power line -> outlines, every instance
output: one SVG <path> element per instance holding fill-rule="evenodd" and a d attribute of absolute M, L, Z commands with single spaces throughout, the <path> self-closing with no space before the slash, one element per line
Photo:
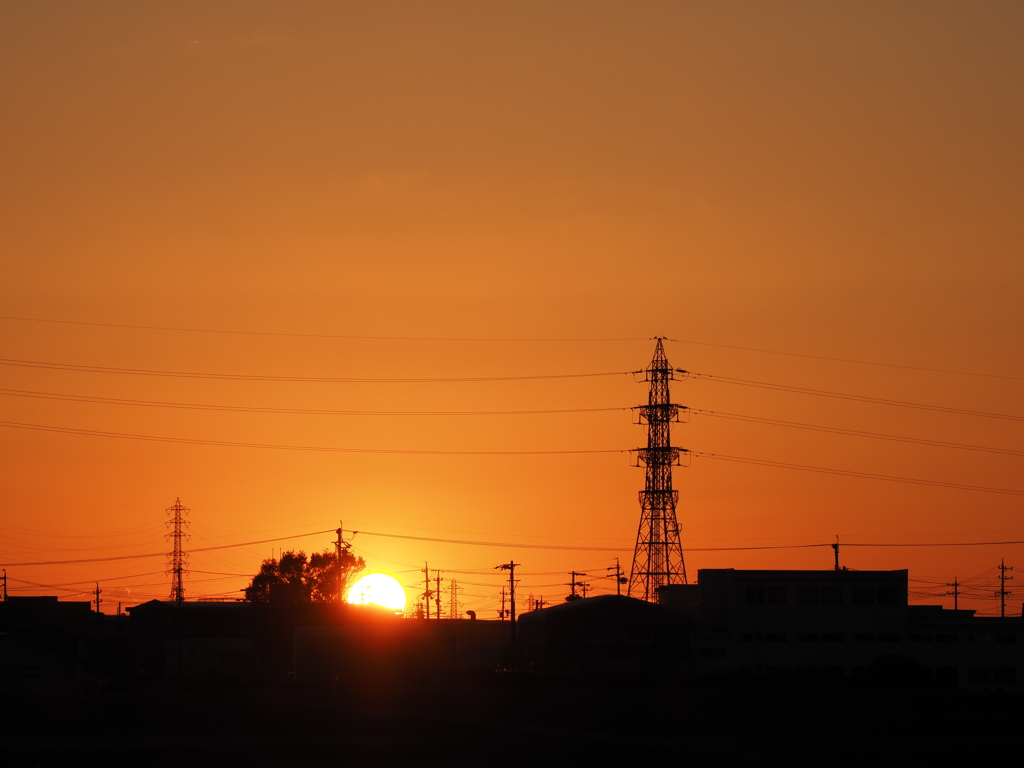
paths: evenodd
<path fill-rule="evenodd" d="M 705 342 L 668 338 L 670 342 L 762 353 L 821 360 L 919 371 L 933 373 L 940 373 L 1019 381 L 1024 381 L 1024 377 L 1002 375 L 960 370 L 935 368 L 838 357 L 791 352 Z"/>
<path fill-rule="evenodd" d="M 518 548 L 563 551 L 626 552 L 632 550 L 620 547 L 605 547 L 562 545 L 552 545 L 528 543 L 516 543 L 470 540 L 436 538 L 374 532 L 361 530 L 352 531 L 353 535 L 357 534 L 371 536 L 437 543 L 441 543 L 511 548 Z"/>
<path fill-rule="evenodd" d="M 1024 451 L 1018 450 L 957 443 L 945 441 L 888 434 L 788 421 L 723 412 L 697 409 L 688 409 L 693 414 L 777 426 L 781 426 L 816 431 L 923 445 L 994 453 L 1008 455 L 1024 456 Z"/>
<path fill-rule="evenodd" d="M 368 377 L 305 377 L 174 371 L 112 367 L 0 358 L 0 365 L 80 372 L 163 377 L 227 380 L 333 383 L 442 383 L 544 380 L 629 375 L 634 372 L 625 371 L 573 374 L 557 374 L 485 377 L 394 378 Z"/>
<path fill-rule="evenodd" d="M 631 549 L 619 547 L 600 547 L 503 542 L 425 537 L 360 530 L 352 530 L 351 535 L 372 536 L 407 540 L 479 546 L 574 551 L 595 551 L 602 552 L 631 551 Z M 1024 544 L 1024 540 L 1016 541 L 954 542 L 919 543 L 913 544 L 889 543 L 848 543 L 844 541 L 842 546 L 873 547 L 930 547 L 953 546 L 984 546 Z M 687 547 L 687 551 L 715 552 L 720 551 L 747 551 L 789 549 L 818 548 L 833 546 L 831 542 L 775 545 L 761 545 L 734 547 Z M 552 575 L 560 572 L 529 572 L 526 576 Z M 449 573 L 468 573 L 472 571 L 447 569 Z"/>
<path fill-rule="evenodd" d="M 0 316 L 0 320 L 81 326 L 175 332 L 293 338 L 313 338 L 351 340 L 411 341 L 456 342 L 633 342 L 649 340 L 649 337 L 439 337 L 298 333 L 219 329 L 92 322 L 11 316 Z M 1023 377 L 983 373 L 979 372 L 936 368 L 776 350 L 682 339 L 665 339 L 676 343 L 795 357 L 919 371 L 1020 381 Z"/>
<path fill-rule="evenodd" d="M 857 471 L 828 468 L 720 454 L 686 451 L 694 456 L 734 462 L 819 473 L 903 483 L 1009 495 L 1024 496 L 1024 491 L 1012 489 L 1008 489 L 912 478 Z"/>
<path fill-rule="evenodd" d="M 68 560 L 62 560 L 4 563 L 0 565 L 9 567 L 72 564 L 115 561 L 161 557 L 166 557 L 166 552 L 142 554 Z M 195 553 L 242 547 L 300 538 L 324 534 L 334 533 L 334 528 L 322 531 L 315 531 L 306 533 L 268 539 L 198 548 L 190 548 L 190 554 Z"/>
<path fill-rule="evenodd" d="M 43 584 L 27 580 L 9 577 L 11 581 L 32 585 L 37 587 L 51 589 L 60 589 L 64 591 L 73 591 L 66 588 L 84 584 L 88 584 L 124 581 L 131 579 L 160 574 L 164 574 L 164 571 L 157 571 L 137 574 L 95 579 L 95 578 L 77 582 L 66 582 L 59 584 Z M 128 585 L 132 587 L 142 585 Z"/>
<path fill-rule="evenodd" d="M 678 372 L 687 374 L 694 379 L 781 391 L 855 401 L 955 414 L 1015 421 L 1024 421 L 1024 416 L 932 405 L 928 404 L 829 391 L 735 378 L 696 373 L 679 370 Z"/>
<path fill-rule="evenodd" d="M 525 415 L 598 412 L 630 410 L 626 407 L 581 408 L 573 409 L 549 409 L 490 411 L 392 411 L 280 408 L 249 406 L 152 401 L 102 397 L 10 389 L 0 389 L 0 395 L 74 402 L 180 409 L 259 413 L 359 416 L 470 416 Z"/>
<path fill-rule="evenodd" d="M 649 337 L 620 337 L 598 338 L 570 337 L 441 337 L 411 336 L 359 335 L 300 333 L 215 329 L 206 329 L 202 328 L 109 323 L 33 318 L 13 316 L 0 316 L 0 320 L 4 320 L 69 325 L 145 330 L 215 334 L 299 338 L 313 338 L 359 340 L 465 342 L 622 342 L 645 341 Z"/>
<path fill-rule="evenodd" d="M 90 430 L 12 422 L 0 421 L 0 427 L 85 436 L 222 447 L 236 447 L 317 452 L 400 455 L 561 455 L 627 453 L 628 449 L 606 449 L 527 451 L 456 451 L 320 447 L 205 440 L 196 438 L 181 438 Z M 912 484 L 1011 495 L 1024 496 L 1024 491 L 967 484 L 955 483 L 806 465 L 678 449 L 682 453 L 694 456 L 764 466 Z"/>
<path fill-rule="evenodd" d="M 920 543 L 850 543 L 843 541 L 841 546 L 846 547 L 850 546 L 855 547 L 939 547 L 943 546 L 960 547 L 983 546 L 1011 545 L 1024 544 L 1024 540 L 1018 540 L 1014 541 L 995 541 L 973 542 L 942 542 Z"/>
<path fill-rule="evenodd" d="M 360 530 L 348 532 L 354 534 L 440 543 L 494 547 L 540 549 L 564 551 L 630 552 L 629 548 L 584 547 L 569 545 L 544 545 L 509 542 L 498 542 L 420 537 Z M 1024 540 L 1005 540 L 1000 541 L 966 542 L 891 543 L 842 542 L 843 547 L 878 548 L 1003 546 L 1024 544 Z M 117 561 L 161 557 L 167 557 L 165 552 L 82 559 L 0 563 L 0 567 L 59 565 Z M 785 545 L 768 545 L 737 547 L 688 547 L 689 551 L 716 552 L 822 548 L 832 546 L 831 542 Z M 336 528 L 284 537 L 190 549 L 190 553 L 195 553 L 243 547 L 294 539 L 336 533 Z M 452 573 L 476 573 L 466 569 L 446 569 Z M 538 572 L 527 574 L 532 576 L 553 574 L 561 572 Z M 127 577 L 117 577 L 100 581 L 109 581 Z"/>
<path fill-rule="evenodd" d="M 0 421 L 0 427 L 86 436 L 194 445 L 205 445 L 223 447 L 234 447 L 321 452 L 367 454 L 449 455 L 548 455 L 625 453 L 624 449 L 553 450 L 549 451 L 454 451 L 321 447 L 208 440 L 193 438 L 182 438 L 70 428 L 14 422 Z"/>

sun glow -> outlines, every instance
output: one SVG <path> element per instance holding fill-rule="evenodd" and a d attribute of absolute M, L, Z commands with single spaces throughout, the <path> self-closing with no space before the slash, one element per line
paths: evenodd
<path fill-rule="evenodd" d="M 346 599 L 349 604 L 372 604 L 399 611 L 404 610 L 406 603 L 406 594 L 404 588 L 395 578 L 383 573 L 373 573 L 364 576 L 357 580 L 348 591 Z"/>

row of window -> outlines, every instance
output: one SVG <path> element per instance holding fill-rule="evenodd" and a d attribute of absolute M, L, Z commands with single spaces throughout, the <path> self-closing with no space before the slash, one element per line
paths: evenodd
<path fill-rule="evenodd" d="M 737 668 L 741 676 L 790 676 L 843 677 L 843 667 L 834 665 L 799 665 L 793 666 L 783 665 L 750 666 L 742 665 Z"/>
<path fill-rule="evenodd" d="M 952 633 L 912 633 L 909 641 L 916 643 L 959 643 L 959 635 Z M 1002 634 L 967 634 L 967 642 L 980 644 L 987 643 L 1013 644 L 1017 642 L 1017 635 L 1006 633 Z"/>
<path fill-rule="evenodd" d="M 843 668 L 839 666 L 799 665 L 795 666 L 740 666 L 738 670 L 741 676 L 774 675 L 808 675 L 840 677 L 843 673 Z M 1017 685 L 1017 669 L 1013 667 L 968 667 L 968 683 L 973 686 L 996 685 Z M 956 667 L 937 667 L 928 670 L 932 679 L 941 684 L 955 686 L 958 681 L 958 671 Z M 865 674 L 865 668 L 854 668 L 854 674 Z"/>
<path fill-rule="evenodd" d="M 958 643 L 958 638 L 957 634 L 949 633 L 922 634 L 915 633 L 910 635 L 910 641 L 913 643 Z"/>
<path fill-rule="evenodd" d="M 796 633 L 794 637 L 796 642 L 809 642 L 836 643 L 845 641 L 845 634 L 836 632 L 809 633 Z M 854 633 L 850 636 L 853 642 L 884 643 L 895 643 L 900 642 L 900 635 L 896 633 Z M 785 642 L 790 638 L 786 633 L 739 633 L 739 642 Z"/>
<path fill-rule="evenodd" d="M 968 681 L 970 685 L 1015 685 L 1017 680 L 1017 670 L 1013 667 L 970 667 L 968 671 Z"/>
<path fill-rule="evenodd" d="M 959 643 L 959 636 L 954 633 L 912 633 L 909 637 L 911 643 Z M 864 643 L 892 643 L 900 641 L 900 635 L 896 633 L 852 633 L 850 638 L 853 642 Z M 740 642 L 785 642 L 789 639 L 787 633 L 771 632 L 763 633 L 739 633 Z M 841 633 L 831 632 L 819 633 L 796 633 L 794 637 L 797 642 L 842 642 L 845 636 Z M 966 637 L 968 643 L 991 643 L 1012 644 L 1017 642 L 1017 636 L 1013 634 L 986 635 L 982 634 L 971 634 Z"/>
<path fill-rule="evenodd" d="M 864 606 L 875 605 L 894 606 L 906 604 L 902 587 L 887 585 L 855 585 L 850 588 L 850 601 L 852 605 Z M 841 585 L 797 585 L 794 589 L 795 604 L 802 606 L 840 606 L 846 603 L 846 588 Z M 745 590 L 745 599 L 747 605 L 771 605 L 780 606 L 789 604 L 790 588 L 784 585 L 746 585 Z"/>

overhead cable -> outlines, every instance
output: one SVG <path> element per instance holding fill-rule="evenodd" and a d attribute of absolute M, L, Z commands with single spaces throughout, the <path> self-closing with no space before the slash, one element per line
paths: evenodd
<path fill-rule="evenodd" d="M 716 411 L 697 409 L 688 409 L 691 414 L 701 415 L 768 425 L 789 427 L 815 431 L 923 445 L 993 453 L 1007 455 L 1024 456 L 1024 451 L 1020 450 L 957 443 L 946 441 L 895 435 L 796 422 Z"/>
<path fill-rule="evenodd" d="M 677 370 L 694 379 L 752 387 L 832 398 L 902 407 L 946 413 L 1015 421 L 1024 421 L 1024 416 L 934 405 L 922 403 L 867 396 L 764 382 Z"/>
<path fill-rule="evenodd" d="M 629 407 L 579 408 L 573 409 L 546 409 L 489 411 L 388 411 L 279 408 L 251 406 L 154 401 L 113 398 L 11 389 L 0 389 L 0 395 L 88 403 L 179 409 L 258 413 L 358 416 L 481 416 L 504 415 L 529 415 L 598 412 L 630 410 Z"/>
<path fill-rule="evenodd" d="M 160 552 L 131 555 L 67 560 L 60 560 L 29 562 L 0 563 L 0 567 L 32 566 L 88 563 L 152 558 L 157 557 L 166 557 L 168 552 Z M 327 530 L 308 532 L 306 533 L 268 539 L 198 548 L 188 548 L 188 554 L 249 546 L 325 534 L 335 534 L 336 528 Z"/>
<path fill-rule="evenodd" d="M 181 444 L 320 452 L 397 455 L 560 455 L 626 453 L 631 451 L 624 449 L 605 449 L 530 451 L 458 451 L 348 448 L 284 445 L 205 440 L 193 438 L 180 438 L 89 430 L 12 422 L 0 421 L 1 427 L 77 435 Z M 844 476 L 990 493 L 1024 496 L 1024 491 L 968 484 L 955 483 L 806 465 L 680 449 L 681 453 L 693 456 L 734 462 Z"/>
<path fill-rule="evenodd" d="M 628 342 L 647 341 L 650 337 L 497 337 L 365 335 L 281 332 L 220 329 L 93 322 L 12 316 L 0 316 L 0 320 L 79 326 L 143 330 L 266 337 L 335 339 L 342 340 L 463 342 Z M 945 369 L 794 352 L 682 339 L 666 338 L 670 342 L 693 345 L 794 357 L 927 372 L 1021 381 L 1024 377 L 984 373 L 975 371 Z"/>
<path fill-rule="evenodd" d="M 599 372 L 595 373 L 527 375 L 511 376 L 479 377 L 397 378 L 375 377 L 313 377 L 174 371 L 85 365 L 16 359 L 0 358 L 0 365 L 79 372 L 181 378 L 250 381 L 305 382 L 324 383 L 442 383 L 515 381 L 569 379 L 627 375 L 633 375 L 634 371 Z"/>
<path fill-rule="evenodd" d="M 900 369 L 934 373 L 940 373 L 1017 381 L 1024 381 L 1024 377 L 985 373 L 973 371 L 946 369 L 846 358 L 766 349 L 689 340 L 667 338 L 671 342 L 736 350 L 803 358 Z"/>
<path fill-rule="evenodd" d="M 353 531 L 345 533 L 428 542 L 493 547 L 539 549 L 572 551 L 629 552 L 632 548 L 586 547 L 567 545 L 544 545 L 509 542 L 497 542 L 419 537 L 362 530 Z M 1002 541 L 905 543 L 890 543 L 842 542 L 841 547 L 884 547 L 888 548 L 911 547 L 945 547 L 1000 546 L 1024 544 L 1024 540 L 1006 540 Z M 122 556 L 30 562 L 16 562 L 0 563 L 0 567 L 59 565 L 140 559 L 166 556 L 166 552 Z M 806 544 L 745 546 L 741 547 L 702 547 L 686 548 L 691 552 L 723 552 L 821 548 L 834 546 L 832 541 Z M 291 536 L 190 549 L 189 554 L 249 546 L 318 535 L 336 534 L 336 529 L 325 529 Z M 450 573 L 476 573 L 463 569 L 446 569 Z M 556 571 L 526 574 L 530 576 L 561 573 Z"/>
<path fill-rule="evenodd" d="M 195 438 L 182 438 L 91 430 L 32 424 L 17 422 L 0 421 L 0 427 L 88 436 L 194 445 L 205 445 L 223 447 L 235 447 L 318 452 L 369 454 L 446 455 L 548 455 L 625 453 L 625 449 L 552 450 L 548 451 L 462 451 L 348 448 L 270 444 L 207 440 Z"/>
<path fill-rule="evenodd" d="M 20 317 L 16 316 L 0 316 L 0 320 L 6 320 L 54 324 L 144 330 L 214 334 L 296 338 L 315 338 L 349 340 L 468 342 L 623 342 L 646 341 L 648 337 L 468 337 L 369 335 L 304 333 L 217 329 L 186 327 L 107 323 Z"/>
<path fill-rule="evenodd" d="M 687 452 L 693 456 L 756 465 L 790 469 L 819 473 L 903 483 L 1009 495 L 1024 496 L 1024 491 L 1018 490 L 930 480 L 880 474 L 775 461 L 702 452 Z"/>

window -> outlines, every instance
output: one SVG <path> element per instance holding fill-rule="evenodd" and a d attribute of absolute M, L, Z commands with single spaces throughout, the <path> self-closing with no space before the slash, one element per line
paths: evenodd
<path fill-rule="evenodd" d="M 787 588 L 781 585 L 774 585 L 766 587 L 767 605 L 786 605 L 788 601 Z"/>
<path fill-rule="evenodd" d="M 853 642 L 858 642 L 871 643 L 875 642 L 876 638 L 874 634 L 870 633 L 853 633 L 852 638 Z"/>
<path fill-rule="evenodd" d="M 879 633 L 877 636 L 877 641 L 881 643 L 897 643 L 901 640 L 899 634 L 895 633 Z"/>
<path fill-rule="evenodd" d="M 902 598 L 902 591 L 900 587 L 896 586 L 879 586 L 877 589 L 877 604 L 891 606 L 901 605 L 904 601 Z"/>
<path fill-rule="evenodd" d="M 1011 634 L 1001 634 L 996 636 L 996 643 L 1016 643 L 1016 636 Z"/>
<path fill-rule="evenodd" d="M 956 667 L 935 667 L 933 675 L 935 682 L 942 687 L 952 688 L 956 687 L 958 680 L 958 671 Z"/>
<path fill-rule="evenodd" d="M 988 667 L 969 667 L 969 685 L 988 685 L 992 683 L 992 668 Z"/>
<path fill-rule="evenodd" d="M 764 638 L 765 642 L 785 642 L 787 639 L 787 635 L 784 633 L 765 633 Z"/>
<path fill-rule="evenodd" d="M 796 587 L 796 601 L 797 605 L 810 606 L 819 604 L 819 594 L 817 586 L 801 585 Z"/>
<path fill-rule="evenodd" d="M 844 604 L 843 595 L 843 586 L 822 586 L 820 589 L 820 601 L 822 605 L 838 606 Z"/>
<path fill-rule="evenodd" d="M 819 642 L 819 633 L 797 633 L 796 638 L 796 642 Z"/>
<path fill-rule="evenodd" d="M 763 605 L 766 601 L 766 591 L 764 586 L 758 585 L 748 585 L 746 588 L 746 604 L 751 605 Z"/>
<path fill-rule="evenodd" d="M 930 634 L 923 634 L 917 633 L 915 634 L 911 634 L 910 639 L 911 643 L 929 643 L 933 642 L 933 636 Z"/>
<path fill-rule="evenodd" d="M 875 605 L 875 588 L 872 586 L 854 586 L 852 589 L 852 605 Z"/>
<path fill-rule="evenodd" d="M 936 634 L 934 637 L 936 643 L 954 643 L 958 642 L 958 636 L 953 633 L 945 633 L 941 634 Z"/>
<path fill-rule="evenodd" d="M 1015 685 L 1017 676 L 1015 667 L 994 667 L 992 671 L 992 679 L 994 684 L 1001 685 Z"/>
<path fill-rule="evenodd" d="M 821 638 L 822 642 L 834 643 L 843 641 L 843 633 L 822 633 Z"/>

